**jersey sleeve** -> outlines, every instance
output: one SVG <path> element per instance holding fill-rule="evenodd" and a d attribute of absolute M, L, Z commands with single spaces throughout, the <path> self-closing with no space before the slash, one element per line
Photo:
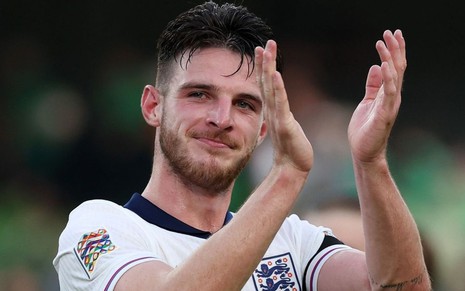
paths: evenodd
<path fill-rule="evenodd" d="M 330 257 L 339 252 L 345 250 L 351 250 L 352 248 L 346 245 L 334 236 L 331 229 L 325 227 L 313 225 L 306 221 L 302 220 L 296 215 L 291 215 L 288 220 L 293 226 L 293 236 L 297 247 L 300 251 L 300 258 L 302 261 L 303 284 L 304 290 L 311 291 L 317 291 L 317 285 L 319 273 L 323 265 Z"/>
<path fill-rule="evenodd" d="M 149 241 L 143 230 L 139 228 L 132 213 L 118 205 L 108 201 L 94 200 L 83 203 L 71 212 L 66 226 L 60 237 L 58 251 L 53 263 L 57 271 L 61 290 L 113 290 L 118 280 L 129 268 L 144 262 L 158 259 L 155 251 L 149 251 L 148 245 Z"/>
<path fill-rule="evenodd" d="M 321 269 L 326 261 L 332 256 L 337 253 L 341 251 L 353 249 L 346 245 L 330 234 L 325 234 L 322 242 L 319 249 L 315 254 L 307 263 L 304 274 L 304 283 L 305 289 L 303 290 L 318 291 L 317 287 L 318 277 Z"/>

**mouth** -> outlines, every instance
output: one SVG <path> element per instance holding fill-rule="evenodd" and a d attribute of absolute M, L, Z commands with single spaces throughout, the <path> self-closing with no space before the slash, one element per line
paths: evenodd
<path fill-rule="evenodd" d="M 223 134 L 216 134 L 205 132 L 202 133 L 198 132 L 193 134 L 192 133 L 191 137 L 204 144 L 210 147 L 210 148 L 223 149 L 233 149 L 237 148 L 237 144 L 228 136 Z"/>
<path fill-rule="evenodd" d="M 233 147 L 231 144 L 226 141 L 220 139 L 216 139 L 204 137 L 196 137 L 197 140 L 208 145 L 208 146 L 221 149 L 222 148 L 228 148 L 232 149 Z"/>

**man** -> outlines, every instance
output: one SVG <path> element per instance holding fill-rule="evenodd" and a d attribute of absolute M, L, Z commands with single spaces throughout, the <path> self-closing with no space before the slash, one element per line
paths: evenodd
<path fill-rule="evenodd" d="M 399 108 L 402 79 L 406 65 L 404 40 L 400 31 L 384 33 L 384 40 L 375 44 L 383 64 L 373 66 L 368 73 L 366 95 L 354 113 L 348 131 L 366 236 L 366 253 L 348 247 L 334 237 L 329 229 L 313 226 L 294 215 L 287 217 L 312 167 L 313 159 L 312 147 L 290 111 L 283 81 L 278 71 L 280 62 L 271 31 L 265 23 L 243 7 L 226 4 L 219 6 L 211 1 L 183 13 L 167 25 L 158 42 L 159 55 L 156 87 L 148 85 L 144 89 L 141 100 L 142 113 L 147 123 L 156 128 L 153 169 L 150 181 L 141 195 L 135 194 L 124 207 L 102 200 L 87 201 L 72 211 L 68 223 L 60 238 L 59 251 L 54 261 L 62 290 L 379 290 L 428 290 L 430 285 L 424 262 L 417 228 L 389 173 L 386 157 L 386 143 Z M 271 138 L 274 149 L 274 159 L 269 174 L 236 214 L 228 212 L 234 181 L 254 150 L 267 135 Z"/>

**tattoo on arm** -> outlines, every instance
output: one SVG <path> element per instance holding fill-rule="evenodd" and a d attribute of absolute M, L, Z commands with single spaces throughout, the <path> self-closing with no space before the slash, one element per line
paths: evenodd
<path fill-rule="evenodd" d="M 403 288 L 409 285 L 420 285 L 422 282 L 424 278 L 424 276 L 425 275 L 421 274 L 412 279 L 397 283 L 380 284 L 376 282 L 372 279 L 372 282 L 375 284 L 373 285 L 378 285 L 382 288 L 380 289 L 386 289 L 400 291 L 404 290 Z"/>

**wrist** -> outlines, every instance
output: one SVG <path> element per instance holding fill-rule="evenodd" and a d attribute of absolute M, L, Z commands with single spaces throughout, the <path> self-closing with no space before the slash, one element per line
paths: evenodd
<path fill-rule="evenodd" d="M 267 177 L 264 182 L 268 185 L 275 189 L 274 194 L 270 194 L 274 197 L 276 195 L 286 197 L 286 199 L 290 199 L 292 197 L 297 198 L 306 181 L 308 177 L 309 171 L 301 171 L 290 165 L 286 166 L 282 165 L 280 166 L 274 165 L 271 169 Z"/>
<path fill-rule="evenodd" d="M 274 164 L 271 169 L 270 171 L 270 175 L 281 178 L 280 179 L 280 180 L 285 181 L 292 181 L 304 183 L 308 177 L 310 170 L 302 170 L 297 168 L 291 164 L 284 164 L 278 165 Z"/>
<path fill-rule="evenodd" d="M 388 171 L 388 167 L 389 169 L 387 158 L 385 154 L 383 154 L 383 155 L 368 159 L 359 159 L 352 155 L 353 164 L 355 170 L 368 171 L 384 171 L 382 170 Z"/>

